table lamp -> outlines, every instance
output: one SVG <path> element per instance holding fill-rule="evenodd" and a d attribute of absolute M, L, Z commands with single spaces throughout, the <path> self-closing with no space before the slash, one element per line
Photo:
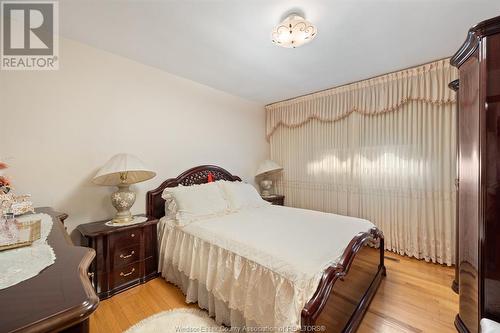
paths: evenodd
<path fill-rule="evenodd" d="M 272 175 L 283 170 L 283 168 L 275 162 L 270 160 L 264 160 L 259 166 L 256 173 L 255 177 L 262 177 L 262 180 L 260 181 L 261 193 L 262 197 L 268 197 L 272 196 L 271 191 L 272 185 L 272 181 L 269 177 Z"/>
<path fill-rule="evenodd" d="M 132 223 L 134 219 L 130 211 L 135 201 L 136 197 L 135 193 L 129 189 L 129 185 L 151 179 L 157 174 L 147 168 L 142 161 L 133 155 L 127 154 L 117 154 L 110 159 L 97 173 L 93 179 L 93 183 L 100 185 L 117 186 L 118 190 L 111 195 L 111 201 L 117 212 L 111 222 L 115 224 L 121 224 Z"/>

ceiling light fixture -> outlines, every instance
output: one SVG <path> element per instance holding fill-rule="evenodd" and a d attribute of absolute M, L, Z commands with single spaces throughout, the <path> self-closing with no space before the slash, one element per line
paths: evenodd
<path fill-rule="evenodd" d="M 317 30 L 314 25 L 296 13 L 292 13 L 277 26 L 272 30 L 272 42 L 277 45 L 288 48 L 296 48 L 311 41 L 317 35 Z"/>

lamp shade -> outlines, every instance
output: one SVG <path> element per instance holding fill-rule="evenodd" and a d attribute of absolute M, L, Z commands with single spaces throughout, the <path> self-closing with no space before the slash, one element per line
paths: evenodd
<path fill-rule="evenodd" d="M 148 168 L 147 168 L 141 160 L 134 155 L 126 154 L 117 154 L 110 159 L 97 173 L 93 179 L 93 183 L 100 185 L 108 185 L 110 186 L 122 184 L 132 184 L 144 181 L 152 178 L 157 174 Z"/>
<path fill-rule="evenodd" d="M 273 173 L 278 172 L 283 170 L 283 168 L 275 162 L 271 160 L 264 160 L 259 166 L 256 173 L 256 177 L 260 176 L 269 175 Z"/>

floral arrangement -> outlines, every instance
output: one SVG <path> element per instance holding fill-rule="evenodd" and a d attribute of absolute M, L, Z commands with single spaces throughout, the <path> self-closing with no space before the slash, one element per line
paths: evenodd
<path fill-rule="evenodd" d="M 11 183 L 9 179 L 5 176 L 0 175 L 0 193 L 4 194 L 8 194 L 10 192 L 11 188 Z M 3 170 L 8 168 L 8 165 L 5 163 L 0 161 L 0 170 Z"/>
<path fill-rule="evenodd" d="M 2 174 L 2 171 L 8 168 L 8 165 L 5 163 L 0 161 L 0 218 L 5 214 L 21 215 L 30 212 L 34 213 L 33 205 L 30 200 L 30 195 L 14 195 L 12 189 L 12 185 L 10 179 Z"/>
<path fill-rule="evenodd" d="M 12 193 L 8 194 L 12 189 L 10 180 L 5 176 L 2 175 L 2 170 L 8 169 L 8 165 L 5 163 L 0 161 L 0 219 L 4 214 L 9 212 L 13 201 Z"/>

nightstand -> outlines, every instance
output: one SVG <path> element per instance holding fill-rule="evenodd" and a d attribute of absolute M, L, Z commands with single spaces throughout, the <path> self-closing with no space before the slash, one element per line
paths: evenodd
<path fill-rule="evenodd" d="M 148 219 L 146 222 L 123 226 L 106 226 L 105 224 L 108 220 L 79 225 L 77 229 L 83 237 L 83 245 L 92 248 L 96 251 L 96 256 L 89 270 L 89 276 L 100 299 L 104 299 L 134 286 L 138 285 L 158 276 L 157 267 L 158 262 L 157 245 L 157 219 Z"/>
<path fill-rule="evenodd" d="M 270 196 L 264 197 L 261 198 L 269 202 L 270 202 L 274 205 L 277 205 L 284 206 L 284 202 L 285 196 L 283 195 L 274 195 Z"/>

